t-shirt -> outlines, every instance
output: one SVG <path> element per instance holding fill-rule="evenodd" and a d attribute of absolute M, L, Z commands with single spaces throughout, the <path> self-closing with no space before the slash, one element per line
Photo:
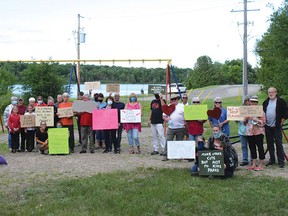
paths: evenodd
<path fill-rule="evenodd" d="M 106 107 L 107 105 L 107 103 L 105 102 L 98 102 L 100 101 L 97 102 L 98 106 L 99 111 L 100 110 Z"/>
<path fill-rule="evenodd" d="M 68 118 L 66 117 L 62 118 L 61 117 L 61 121 L 64 126 L 71 125 L 73 125 L 73 117 Z M 65 108 L 72 107 L 73 103 L 71 102 L 63 102 L 59 104 L 58 108 Z"/>
<path fill-rule="evenodd" d="M 275 127 L 276 125 L 276 109 L 277 97 L 275 100 L 271 100 L 270 98 L 267 108 L 266 115 L 266 125 L 270 127 Z"/>
<path fill-rule="evenodd" d="M 92 126 L 92 113 L 84 112 L 85 113 L 81 114 L 80 122 L 80 126 Z"/>
<path fill-rule="evenodd" d="M 40 129 L 37 129 L 36 133 L 36 137 L 39 138 L 37 139 L 43 142 L 45 142 L 48 138 L 48 134 L 47 130 L 42 133 Z"/>
<path fill-rule="evenodd" d="M 170 116 L 171 120 L 168 123 L 170 129 L 175 129 L 184 128 L 184 105 L 179 103 L 178 103 L 175 108 L 175 109 L 171 115 Z"/>
<path fill-rule="evenodd" d="M 120 110 L 124 109 L 125 108 L 125 104 L 121 102 L 115 102 L 112 104 L 112 108 L 117 108 L 118 110 L 118 122 L 119 124 L 121 119 L 120 118 Z"/>
<path fill-rule="evenodd" d="M 226 120 L 227 120 L 227 110 L 225 108 L 221 108 L 221 115 L 219 119 L 220 120 L 218 120 L 214 118 L 208 117 L 209 121 L 212 121 L 212 125 L 219 125 L 219 121 L 221 123 Z M 221 129 L 223 133 L 227 135 L 229 138 L 230 134 L 230 131 L 229 122 L 225 124 L 224 124 Z"/>
<path fill-rule="evenodd" d="M 154 99 L 154 101 L 153 99 L 150 105 L 150 110 L 152 111 L 151 120 L 151 124 L 161 124 L 163 123 L 163 119 L 162 115 L 163 115 L 161 103 L 161 100 Z"/>

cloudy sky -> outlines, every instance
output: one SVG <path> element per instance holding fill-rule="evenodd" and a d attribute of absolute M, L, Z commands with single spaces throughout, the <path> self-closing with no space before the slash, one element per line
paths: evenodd
<path fill-rule="evenodd" d="M 232 13 L 231 10 L 243 10 L 242 0 L 80 0 L 0 0 L 1 5 L 0 10 L 0 60 L 54 59 L 77 59 L 74 31 L 77 30 L 77 13 L 83 17 L 80 19 L 83 32 L 87 34 L 85 43 L 81 44 L 81 59 L 132 59 L 171 58 L 177 67 L 188 67 L 192 68 L 198 57 L 202 55 L 208 55 L 215 61 L 223 62 L 230 59 L 242 58 L 243 13 Z M 282 0 L 255 0 L 248 4 L 248 9 L 260 9 L 260 12 L 248 12 L 249 29 L 248 60 L 251 64 L 256 65 L 257 61 L 253 52 L 255 40 L 260 38 L 269 25 L 268 19 L 273 10 L 267 4 L 272 3 L 276 9 L 281 5 Z M 145 63 L 140 66 L 158 67 L 161 63 L 157 62 L 153 64 Z M 123 64 L 128 66 L 128 62 Z"/>

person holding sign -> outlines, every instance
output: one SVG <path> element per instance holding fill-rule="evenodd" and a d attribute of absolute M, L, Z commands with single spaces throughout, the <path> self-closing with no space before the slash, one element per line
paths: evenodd
<path fill-rule="evenodd" d="M 226 109 L 222 107 L 222 101 L 221 97 L 215 97 L 213 101 L 214 101 L 214 107 L 217 107 L 221 109 L 221 114 L 219 118 L 219 119 L 214 118 L 212 117 L 208 117 L 210 125 L 212 126 L 215 125 L 219 125 L 223 133 L 227 135 L 229 138 L 230 134 L 230 131 L 229 120 L 227 120 L 227 111 Z"/>
<path fill-rule="evenodd" d="M 20 146 L 21 152 L 24 152 L 25 150 L 26 137 L 25 128 L 21 128 L 20 136 L 21 138 L 21 142 Z M 21 98 L 19 98 L 18 101 L 18 106 L 17 104 L 18 110 L 18 114 L 20 115 L 24 115 L 26 111 L 27 108 L 26 107 L 24 104 L 24 100 Z"/>
<path fill-rule="evenodd" d="M 199 151 L 207 150 L 207 148 L 205 146 L 205 138 L 202 136 L 198 136 L 197 139 L 197 144 L 195 150 L 196 148 L 195 153 L 196 153 L 195 162 L 193 166 L 191 167 L 190 171 L 191 175 L 198 175 L 199 173 L 199 164 L 198 155 Z"/>
<path fill-rule="evenodd" d="M 18 108 L 19 107 L 15 106 L 12 108 L 12 112 L 9 117 L 8 120 L 9 133 L 11 134 L 11 143 L 12 153 L 16 153 L 16 152 L 19 148 L 19 134 L 21 129 L 20 124 L 20 116 L 18 113 Z"/>
<path fill-rule="evenodd" d="M 265 157 L 264 149 L 263 145 L 263 141 L 265 133 L 265 127 L 264 129 L 265 123 L 265 116 L 263 112 L 263 116 L 257 116 L 245 117 L 244 119 L 244 123 L 246 126 L 246 133 L 248 140 L 252 161 L 252 165 L 247 168 L 247 170 L 252 170 L 259 171 L 263 170 L 263 165 Z M 250 106 L 257 106 L 258 104 L 258 97 L 256 96 L 252 96 L 249 101 Z M 256 147 L 258 148 L 259 158 L 259 162 L 258 166 L 256 165 L 257 153 Z"/>
<path fill-rule="evenodd" d="M 118 112 L 118 120 L 119 126 L 117 132 L 116 141 L 117 139 L 117 145 L 119 149 L 120 152 L 121 150 L 121 143 L 123 127 L 123 123 L 121 123 L 120 119 L 120 115 L 121 109 L 122 111 L 125 107 L 125 104 L 121 102 L 120 101 L 120 95 L 117 91 L 114 95 L 114 103 L 112 104 L 112 108 L 117 108 Z"/>
<path fill-rule="evenodd" d="M 123 126 L 127 133 L 128 138 L 129 150 L 129 154 L 134 154 L 134 144 L 136 145 L 136 149 L 135 153 L 138 154 L 140 154 L 140 149 L 139 132 L 141 132 L 141 123 L 124 123 L 124 125 Z M 137 97 L 135 93 L 131 93 L 129 97 L 129 102 L 125 105 L 125 109 L 131 109 L 129 110 L 138 109 L 142 110 L 141 104 L 138 102 L 137 101 Z"/>
<path fill-rule="evenodd" d="M 277 96 L 277 89 L 271 86 L 268 90 L 268 97 L 263 103 L 263 109 L 265 113 L 266 118 L 266 122 L 265 129 L 267 146 L 269 151 L 270 159 L 266 166 L 273 165 L 275 162 L 275 150 L 274 143 L 275 141 L 278 164 L 280 168 L 284 168 L 285 164 L 284 163 L 285 159 L 284 158 L 284 151 L 282 141 L 282 127 L 286 119 L 288 119 L 288 114 L 287 105 L 284 99 Z"/>
<path fill-rule="evenodd" d="M 37 146 L 40 152 L 40 154 L 47 154 L 46 150 L 48 150 L 48 131 L 47 126 L 45 121 L 41 121 L 40 123 L 40 127 L 36 132 L 36 140 Z"/>
<path fill-rule="evenodd" d="M 162 151 L 164 151 L 166 139 L 165 138 L 163 124 L 163 115 L 162 106 L 167 103 L 166 102 L 163 98 L 162 94 L 158 92 L 154 92 L 155 98 L 151 103 L 150 106 L 150 115 L 148 123 L 148 126 L 151 126 L 151 130 L 153 138 L 153 145 L 154 151 L 150 154 L 153 155 L 159 154 L 158 149 L 158 137 L 162 147 Z"/>
<path fill-rule="evenodd" d="M 8 146 L 9 150 L 13 150 L 11 148 L 11 136 L 8 125 L 8 119 L 12 112 L 13 107 L 17 106 L 18 98 L 14 96 L 12 96 L 11 99 L 11 104 L 10 104 L 5 108 L 3 116 L 4 118 L 4 125 L 8 130 Z"/>
<path fill-rule="evenodd" d="M 106 149 L 105 142 L 105 135 L 103 130 L 97 130 L 95 131 L 96 137 L 96 149 L 99 149 L 101 147 L 102 149 Z M 97 98 L 97 102 L 96 102 L 98 106 L 99 111 L 100 110 L 106 107 L 107 104 L 104 100 L 103 102 L 104 98 L 104 95 L 101 93 L 99 93 Z"/>
<path fill-rule="evenodd" d="M 75 145 L 74 140 L 74 129 L 73 120 L 73 116 L 69 117 L 60 118 L 63 125 L 63 127 L 67 127 L 69 131 L 69 144 L 70 152 L 73 153 L 74 153 L 74 149 Z M 62 96 L 63 98 L 63 102 L 59 104 L 58 108 L 65 108 L 72 107 L 72 102 L 69 102 L 69 94 L 65 92 Z M 57 113 L 55 114 L 58 116 L 61 114 Z"/>
<path fill-rule="evenodd" d="M 26 135 L 26 148 L 28 152 L 32 152 L 33 148 L 34 150 L 35 140 L 35 128 L 33 127 L 29 127 L 25 129 Z M 33 112 L 34 107 L 32 105 L 28 105 L 27 108 L 28 112 L 25 113 L 25 115 L 32 115 L 36 117 L 36 115 L 34 111 Z"/>

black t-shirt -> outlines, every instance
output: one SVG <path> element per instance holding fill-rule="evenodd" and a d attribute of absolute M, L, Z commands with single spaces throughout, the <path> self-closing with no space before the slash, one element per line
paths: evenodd
<path fill-rule="evenodd" d="M 36 136 L 40 141 L 45 142 L 48 138 L 48 134 L 47 130 L 43 133 L 39 130 L 41 129 L 37 129 L 36 134 Z"/>
<path fill-rule="evenodd" d="M 115 102 L 112 104 L 112 108 L 117 108 L 118 110 L 118 123 L 120 123 L 120 110 L 124 109 L 125 108 L 125 104 L 121 102 Z"/>
<path fill-rule="evenodd" d="M 150 108 L 152 112 L 151 119 L 151 124 L 161 124 L 163 123 L 163 119 L 162 114 L 163 114 L 162 109 L 161 102 L 160 100 L 154 99 L 151 103 Z M 165 100 L 164 101 L 166 104 Z"/>

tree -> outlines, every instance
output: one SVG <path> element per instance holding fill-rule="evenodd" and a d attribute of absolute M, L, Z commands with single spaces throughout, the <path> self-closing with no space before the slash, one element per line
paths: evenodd
<path fill-rule="evenodd" d="M 270 18 L 270 25 L 267 31 L 257 43 L 256 48 L 256 52 L 260 58 L 260 66 L 257 71 L 257 77 L 258 81 L 264 85 L 265 90 L 271 86 L 277 87 L 278 93 L 288 95 L 288 81 L 287 77 L 288 65 L 288 33 L 287 35 L 288 27 L 288 1 L 284 1 L 281 7 L 272 14 Z"/>
<path fill-rule="evenodd" d="M 25 93 L 24 96 L 27 99 L 31 96 L 37 97 L 39 95 L 43 96 L 43 98 L 46 98 L 51 95 L 52 97 L 56 97 L 58 93 L 63 93 L 64 89 L 64 84 L 67 83 L 68 76 L 65 80 L 60 74 L 60 71 L 56 69 L 58 69 L 58 64 L 52 63 L 45 63 L 37 64 L 33 63 L 35 64 L 29 64 L 27 69 L 23 71 L 22 75 L 23 77 L 23 89 Z"/>
<path fill-rule="evenodd" d="M 2 114 L 5 108 L 10 102 L 10 98 L 12 95 L 12 86 L 15 82 L 16 79 L 15 76 L 8 71 L 3 68 L 5 67 L 0 67 L 0 78 L 1 76 L 0 83 L 0 110 Z"/>

